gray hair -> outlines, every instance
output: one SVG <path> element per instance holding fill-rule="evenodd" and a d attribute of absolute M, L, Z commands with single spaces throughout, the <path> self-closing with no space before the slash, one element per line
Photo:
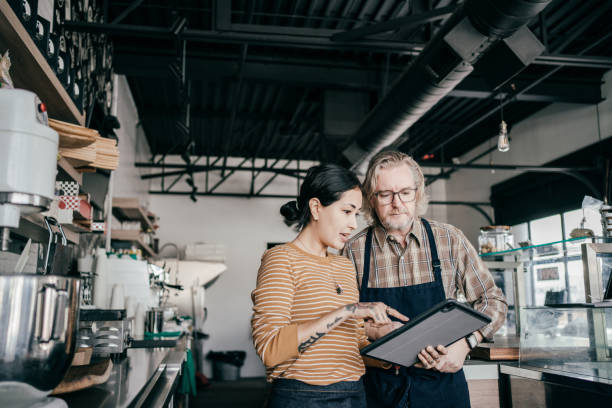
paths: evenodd
<path fill-rule="evenodd" d="M 374 207 L 371 203 L 373 199 L 376 188 L 376 181 L 379 170 L 396 167 L 405 164 L 411 169 L 415 182 L 417 188 L 415 202 L 416 200 L 416 215 L 419 216 L 426 214 L 429 199 L 425 192 L 424 176 L 420 167 L 413 158 L 406 154 L 398 151 L 389 150 L 387 151 L 382 151 L 377 154 L 370 160 L 363 184 L 365 200 L 364 201 L 364 214 L 372 224 L 378 220 Z"/>

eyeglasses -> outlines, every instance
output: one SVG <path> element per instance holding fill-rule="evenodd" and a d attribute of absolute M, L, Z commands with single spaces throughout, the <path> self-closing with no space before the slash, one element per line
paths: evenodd
<path fill-rule="evenodd" d="M 401 202 L 405 203 L 415 201 L 417 188 L 405 188 L 398 192 L 394 192 L 390 190 L 379 191 L 373 194 L 377 197 L 379 203 L 386 205 L 392 203 L 396 195 L 398 196 Z"/>

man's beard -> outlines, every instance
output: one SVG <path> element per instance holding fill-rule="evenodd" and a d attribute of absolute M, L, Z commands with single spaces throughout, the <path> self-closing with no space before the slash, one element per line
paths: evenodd
<path fill-rule="evenodd" d="M 408 215 L 407 220 L 402 222 L 398 221 L 389 220 L 390 217 L 386 217 L 388 218 L 382 222 L 383 225 L 387 231 L 399 230 L 403 230 L 409 227 L 413 222 L 413 217 L 409 216 L 408 214 L 404 213 L 404 214 Z"/>

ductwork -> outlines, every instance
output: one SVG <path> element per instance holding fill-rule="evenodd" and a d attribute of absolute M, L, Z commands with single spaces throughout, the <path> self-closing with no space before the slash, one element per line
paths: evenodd
<path fill-rule="evenodd" d="M 422 116 L 472 72 L 476 61 L 499 40 L 510 36 L 526 24 L 549 4 L 550 0 L 467 0 L 445 23 L 426 47 L 395 82 L 385 96 L 366 117 L 354 136 L 354 141 L 342 152 L 352 164 L 352 169 L 362 169 L 377 152 L 392 144 Z"/>

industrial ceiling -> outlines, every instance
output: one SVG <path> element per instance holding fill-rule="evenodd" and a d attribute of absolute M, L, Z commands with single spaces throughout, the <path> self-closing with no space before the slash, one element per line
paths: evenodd
<path fill-rule="evenodd" d="M 163 0 L 105 0 L 105 15 L 96 23 L 71 23 L 73 30 L 104 32 L 114 41 L 114 72 L 127 76 L 153 156 L 150 163 L 161 166 L 166 155 L 175 154 L 192 157 L 221 157 L 213 165 L 224 170 L 228 157 L 268 159 L 267 168 L 273 167 L 281 160 L 308 160 L 355 164 L 346 153 L 367 116 L 393 89 L 397 80 L 431 44 L 462 6 L 477 8 L 489 2 L 445 0 L 286 0 L 282 1 L 246 0 L 171 1 Z M 449 162 L 496 136 L 503 104 L 503 118 L 511 127 L 550 104 L 558 102 L 590 104 L 600 103 L 602 75 L 612 67 L 612 37 L 608 22 L 612 20 L 612 2 L 603 0 L 545 0 L 526 25 L 544 50 L 513 72 L 504 74 L 505 61 L 482 58 L 476 61 L 467 76 L 417 116 L 391 144 L 421 161 Z M 492 3 L 521 3 L 506 0 Z"/>

